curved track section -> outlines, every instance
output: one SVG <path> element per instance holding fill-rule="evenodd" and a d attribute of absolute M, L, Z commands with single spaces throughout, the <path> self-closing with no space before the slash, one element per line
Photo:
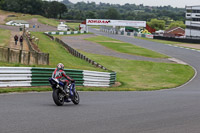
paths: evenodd
<path fill-rule="evenodd" d="M 50 92 L 44 93 L 32 93 L 11 95 L 7 94 L 0 95 L 0 131 L 3 133 L 33 133 L 37 132 L 39 133 L 46 132 L 55 133 L 53 132 L 68 133 L 199 133 L 200 129 L 199 122 L 200 124 L 200 89 L 199 74 L 189 83 L 181 87 L 175 89 L 145 92 L 80 92 L 80 96 L 81 100 L 80 105 L 76 106 L 72 104 L 67 104 L 62 107 L 57 107 L 53 102 Z M 195 51 L 172 47 L 157 43 L 140 40 L 128 37 L 111 35 L 95 31 L 91 31 L 96 33 L 118 39 L 160 52 L 182 60 L 190 64 L 199 72 L 200 70 L 200 53 Z"/>
<path fill-rule="evenodd" d="M 137 39 L 133 37 L 127 36 L 115 35 L 98 31 L 93 29 L 90 29 L 90 32 L 93 32 L 98 35 L 101 35 L 109 37 L 116 39 L 133 44 L 139 46 L 156 51 L 178 59 L 183 61 L 187 63 L 196 69 L 196 72 L 199 73 L 200 73 L 200 53 L 199 51 L 195 51 L 190 49 L 186 49 L 178 47 L 174 47 L 167 45 L 166 45 L 159 43 L 147 41 L 145 40 Z M 181 90 L 187 90 L 192 91 L 190 90 L 200 91 L 200 81 L 199 83 L 200 75 L 198 74 L 197 74 L 195 78 L 186 86 L 182 87 L 181 86 Z M 188 87 L 186 87 L 189 86 L 189 89 L 188 88 Z"/>

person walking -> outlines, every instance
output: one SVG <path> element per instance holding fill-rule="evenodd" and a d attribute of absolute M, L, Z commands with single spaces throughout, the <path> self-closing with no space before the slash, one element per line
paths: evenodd
<path fill-rule="evenodd" d="M 18 40 L 18 36 L 16 34 L 14 37 L 15 45 L 17 45 Z"/>
<path fill-rule="evenodd" d="M 23 36 L 20 36 L 20 42 L 21 50 L 23 50 Z"/>

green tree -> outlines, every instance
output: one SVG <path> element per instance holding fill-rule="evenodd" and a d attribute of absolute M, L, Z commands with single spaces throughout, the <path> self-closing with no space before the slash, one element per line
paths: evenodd
<path fill-rule="evenodd" d="M 72 3 L 68 0 L 63 0 L 62 3 L 66 5 L 73 5 L 73 3 Z"/>
<path fill-rule="evenodd" d="M 2 6 L 5 4 L 5 0 L 0 0 L 0 9 L 2 9 Z"/>
<path fill-rule="evenodd" d="M 153 19 L 152 18 L 150 22 L 148 22 L 148 24 L 149 26 L 157 30 L 164 30 L 165 28 L 165 21 L 163 20 Z"/>
<path fill-rule="evenodd" d="M 66 6 L 62 3 L 61 3 L 54 1 L 52 2 L 45 2 L 45 4 L 43 4 L 43 9 L 42 7 L 44 15 L 45 16 L 49 18 L 62 18 L 62 14 L 66 13 L 68 11 Z"/>
<path fill-rule="evenodd" d="M 184 21 L 174 21 L 173 23 L 172 21 L 168 28 L 170 29 L 171 28 L 176 27 L 180 27 L 184 29 L 186 28 L 186 25 L 182 22 Z"/>
<path fill-rule="evenodd" d="M 46 17 L 57 18 L 74 19 L 78 19 L 82 20 L 86 18 L 112 19 L 137 20 L 142 20 L 149 21 L 154 18 L 167 21 L 167 20 L 184 21 L 185 19 L 185 8 L 174 8 L 170 6 L 163 6 L 155 7 L 157 6 L 152 7 L 148 6 L 131 4 L 127 4 L 121 5 L 117 4 L 101 3 L 97 4 L 94 2 L 77 2 L 75 5 L 68 0 L 61 1 L 66 5 L 69 10 L 69 12 L 67 11 L 65 6 L 62 5 L 58 2 L 53 2 L 42 0 L 0 0 L 0 9 L 17 12 L 25 13 L 42 15 Z M 155 26 L 159 29 L 163 29 L 163 27 Z"/>
<path fill-rule="evenodd" d="M 65 5 L 61 3 L 60 2 L 58 7 L 59 9 L 59 19 L 63 18 L 62 17 L 62 14 L 66 13 L 68 10 L 66 6 L 67 5 Z"/>
<path fill-rule="evenodd" d="M 91 11 L 87 11 L 89 12 L 86 12 L 86 18 L 89 19 L 96 19 L 97 17 L 96 18 L 96 13 Z"/>
<path fill-rule="evenodd" d="M 105 11 L 103 10 L 101 10 L 97 12 L 97 18 L 101 19 L 105 19 L 106 18 L 105 15 Z"/>
<path fill-rule="evenodd" d="M 107 19 L 120 19 L 120 15 L 118 11 L 114 8 L 109 8 L 105 13 L 106 20 Z"/>
<path fill-rule="evenodd" d="M 20 12 L 20 3 L 19 5 L 20 1 L 21 0 L 13 0 L 15 1 L 11 0 L 6 0 L 1 4 L 3 5 L 1 5 L 3 10 L 12 11 L 16 12 Z"/>
<path fill-rule="evenodd" d="M 20 0 L 18 4 L 20 5 L 20 12 L 24 13 L 35 14 L 41 14 L 41 9 L 42 1 L 40 0 L 33 0 L 35 1 L 31 0 Z"/>

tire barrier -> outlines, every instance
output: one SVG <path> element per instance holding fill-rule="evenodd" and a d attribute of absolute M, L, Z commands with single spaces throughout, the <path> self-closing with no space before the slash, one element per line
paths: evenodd
<path fill-rule="evenodd" d="M 48 78 L 52 76 L 52 74 L 55 69 L 56 68 L 46 68 L 26 67 L 0 67 L 0 87 L 10 87 L 37 86 L 49 86 Z M 116 80 L 116 73 L 114 72 L 102 72 L 83 70 L 65 69 L 66 74 L 68 75 L 76 81 L 76 85 L 80 86 L 84 86 L 103 87 L 108 87 L 114 85 Z"/>

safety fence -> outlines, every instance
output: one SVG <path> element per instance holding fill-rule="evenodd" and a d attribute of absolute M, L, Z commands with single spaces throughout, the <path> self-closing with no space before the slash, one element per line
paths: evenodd
<path fill-rule="evenodd" d="M 5 47 L 0 47 L 0 61 L 16 63 L 19 63 L 29 65 L 37 64 L 42 65 L 48 65 L 49 63 L 49 54 L 47 53 L 40 53 L 33 51 L 26 51 L 18 49 L 9 48 Z"/>
<path fill-rule="evenodd" d="M 119 31 L 112 29 L 106 29 L 102 27 L 101 27 L 100 31 L 107 32 L 108 33 L 121 35 L 132 36 L 140 37 L 149 38 L 153 38 L 153 35 L 149 34 L 143 34 L 136 32 L 131 32 Z"/>
<path fill-rule="evenodd" d="M 48 86 L 49 84 L 48 79 L 51 77 L 54 70 L 54 68 L 45 68 L 25 67 L 0 67 L 0 87 L 14 87 L 21 86 Z M 115 84 L 116 78 L 116 73 L 114 72 L 101 72 L 93 71 L 81 70 L 65 69 L 66 74 L 68 75 L 76 81 L 76 85 L 81 86 L 89 86 L 104 87 L 108 87 Z"/>
<path fill-rule="evenodd" d="M 53 35 L 65 35 L 76 34 L 80 34 L 89 33 L 86 31 L 67 31 L 63 32 L 65 31 L 61 32 L 56 31 L 54 32 L 45 32 L 46 34 Z"/>

